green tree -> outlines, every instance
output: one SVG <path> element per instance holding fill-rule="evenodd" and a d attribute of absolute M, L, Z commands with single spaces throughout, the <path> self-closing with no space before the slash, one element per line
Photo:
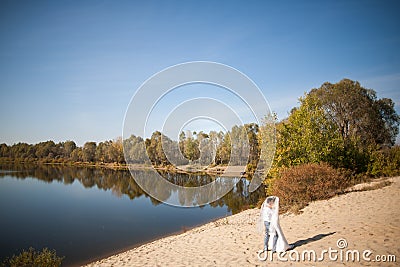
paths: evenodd
<path fill-rule="evenodd" d="M 318 98 L 313 93 L 300 98 L 300 107 L 292 109 L 289 118 L 277 125 L 277 136 L 278 140 L 276 150 L 275 167 L 300 165 L 298 164 L 311 163 L 328 162 L 333 163 L 336 159 L 339 150 L 343 147 L 342 140 L 339 133 L 337 125 L 330 119 L 329 114 L 326 114 Z"/>
<path fill-rule="evenodd" d="M 230 133 L 228 132 L 224 134 L 223 132 L 219 132 L 218 135 L 218 140 L 219 138 L 216 154 L 216 161 L 215 159 L 216 164 L 227 164 L 230 162 L 231 154 L 231 148 L 232 150 L 231 142 Z"/>
<path fill-rule="evenodd" d="M 219 157 L 217 154 L 218 148 L 221 142 L 223 137 L 222 132 L 210 131 L 208 135 L 209 135 L 209 151 L 208 153 L 211 159 L 211 163 L 212 165 L 216 165 Z"/>
<path fill-rule="evenodd" d="M 185 145 L 186 137 L 185 133 L 182 131 L 179 135 L 179 148 L 182 154 L 184 154 L 185 149 Z"/>
<path fill-rule="evenodd" d="M 214 152 L 213 147 L 214 149 L 213 143 L 211 140 L 210 135 L 200 131 L 197 135 L 197 139 L 199 146 L 198 146 L 200 154 L 199 163 L 199 164 L 203 166 L 207 166 L 213 163 L 214 157 Z"/>
<path fill-rule="evenodd" d="M 162 138 L 168 138 L 165 136 L 163 136 L 161 132 L 157 131 L 154 131 L 150 139 L 147 138 L 145 142 L 146 148 L 147 153 L 150 160 L 154 165 L 169 165 L 169 162 L 164 152 L 162 144 Z"/>
<path fill-rule="evenodd" d="M 1 144 L 0 145 L 0 157 L 7 157 L 11 156 L 9 154 L 9 150 L 10 150 L 8 146 L 6 145 L 8 144 L 3 143 Z"/>
<path fill-rule="evenodd" d="M 111 162 L 122 163 L 126 162 L 124 160 L 123 148 L 122 139 L 123 138 L 119 137 L 113 141 L 110 142 L 110 146 L 108 150 L 108 155 L 110 159 Z"/>
<path fill-rule="evenodd" d="M 200 156 L 199 144 L 198 140 L 197 140 L 192 137 L 188 137 L 187 139 L 186 137 L 184 148 L 184 154 L 187 159 L 192 163 L 192 161 L 197 160 Z"/>
<path fill-rule="evenodd" d="M 104 163 L 105 162 L 109 162 L 106 159 L 106 153 L 108 145 L 108 141 L 104 142 L 100 142 L 96 147 L 95 156 L 95 160 L 96 162 L 100 162 Z"/>
<path fill-rule="evenodd" d="M 52 141 L 47 141 L 45 142 L 41 142 L 35 145 L 35 154 L 37 158 L 50 158 L 54 157 L 54 149 L 56 146 L 54 142 Z M 21 155 L 22 158 L 27 157 Z"/>
<path fill-rule="evenodd" d="M 83 161 L 88 162 L 94 162 L 96 150 L 96 143 L 94 142 L 86 142 L 83 147 L 82 152 L 82 157 Z"/>
<path fill-rule="evenodd" d="M 75 162 L 79 162 L 83 161 L 83 155 L 82 148 L 80 147 L 78 147 L 74 149 L 71 154 L 71 160 Z"/>
<path fill-rule="evenodd" d="M 134 136 L 136 135 L 131 135 L 129 138 L 124 140 L 124 143 L 125 155 L 127 158 L 128 163 L 145 163 L 146 157 L 145 144 L 143 138 L 139 137 Z"/>
<path fill-rule="evenodd" d="M 70 158 L 72 151 L 77 147 L 75 142 L 70 140 L 68 141 L 67 141 L 63 143 L 64 153 L 64 157 L 66 158 Z"/>
<path fill-rule="evenodd" d="M 342 167 L 351 169 L 357 172 L 367 172 L 371 152 L 380 147 L 390 147 L 393 143 L 398 132 L 399 118 L 394 109 L 393 102 L 389 99 L 377 99 L 374 90 L 362 88 L 359 83 L 346 79 L 335 84 L 325 83 L 319 88 L 312 90 L 300 99 L 300 106 L 292 110 L 288 118 L 277 125 L 277 141 L 276 158 L 274 162 L 275 167 L 300 165 L 298 164 L 326 162 L 335 167 Z"/>
<path fill-rule="evenodd" d="M 249 156 L 248 163 L 252 165 L 253 166 L 257 166 L 258 160 L 259 162 L 260 152 L 260 146 L 258 142 L 259 138 L 258 136 L 259 132 L 259 126 L 255 123 L 251 123 L 249 124 L 245 124 L 244 126 L 246 130 L 249 144 Z"/>
<path fill-rule="evenodd" d="M 394 104 L 392 100 L 387 98 L 377 99 L 375 90 L 363 88 L 359 82 L 343 78 L 340 82 L 333 84 L 326 82 L 320 88 L 312 90 L 309 94 L 314 95 L 320 100 L 323 109 L 325 113 L 336 125 L 340 134 L 347 145 L 356 142 L 360 148 L 368 148 L 376 145 L 389 147 L 394 145 L 396 137 L 399 131 L 400 118 L 396 113 L 394 109 Z"/>

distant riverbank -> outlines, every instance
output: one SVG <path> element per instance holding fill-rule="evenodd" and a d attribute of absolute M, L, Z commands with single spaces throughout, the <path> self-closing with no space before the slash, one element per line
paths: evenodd
<path fill-rule="evenodd" d="M 133 169 L 138 170 L 149 169 L 155 169 L 159 171 L 171 173 L 182 173 L 189 174 L 193 173 L 215 175 L 220 175 L 228 177 L 246 176 L 246 171 L 245 173 L 246 166 L 224 166 L 204 167 L 204 168 L 194 165 L 184 165 L 176 167 L 171 165 L 163 166 L 155 166 L 148 164 L 123 164 L 119 163 L 83 162 L 60 161 L 56 160 L 46 160 L 24 159 L 20 159 L 0 158 L 0 164 L 30 164 L 39 165 L 62 166 L 87 167 L 96 168 L 103 168 L 115 170 L 126 170 Z"/>

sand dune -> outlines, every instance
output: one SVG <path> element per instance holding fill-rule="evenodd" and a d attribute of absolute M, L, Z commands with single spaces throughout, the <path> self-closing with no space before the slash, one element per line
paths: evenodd
<path fill-rule="evenodd" d="M 390 178 L 393 183 L 383 188 L 369 191 L 352 192 L 335 197 L 329 200 L 313 202 L 299 215 L 288 214 L 281 216 L 281 225 L 289 243 L 293 244 L 295 248 L 282 256 L 283 261 L 279 260 L 275 252 L 272 262 L 270 257 L 265 261 L 259 261 L 256 252 L 262 248 L 263 237 L 256 230 L 256 222 L 260 209 L 253 209 L 204 225 L 181 234 L 160 239 L 125 252 L 90 264 L 88 266 L 258 266 L 269 266 L 273 265 L 290 266 L 397 266 L 400 261 L 400 196 L 400 177 Z M 322 251 L 330 248 L 331 258 L 325 252 L 323 261 L 309 261 L 307 249 L 315 251 L 317 260 L 322 258 Z M 374 261 L 378 254 L 387 258 L 396 255 L 396 262 L 378 262 Z M 357 255 L 356 249 L 360 254 L 360 261 L 352 262 L 346 260 L 346 253 L 350 261 L 353 255 Z M 337 243 L 339 239 L 343 239 L 339 245 L 348 244 L 345 248 L 339 249 Z M 292 261 L 298 254 L 301 261 Z M 369 249 L 371 253 L 366 252 L 364 260 L 362 254 Z M 307 260 L 301 260 L 304 252 Z M 333 260 L 336 255 L 338 260 Z"/>

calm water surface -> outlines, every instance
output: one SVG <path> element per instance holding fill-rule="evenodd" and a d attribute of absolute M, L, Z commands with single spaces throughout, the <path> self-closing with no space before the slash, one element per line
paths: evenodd
<path fill-rule="evenodd" d="M 221 199 L 204 207 L 192 208 L 180 208 L 163 204 L 145 194 L 136 184 L 127 171 L 117 171 L 102 169 L 66 167 L 34 166 L 9 165 L 0 167 L 0 262 L 24 248 L 32 247 L 39 249 L 46 247 L 56 250 L 58 255 L 66 256 L 62 266 L 73 266 L 89 262 L 115 253 L 162 236 L 182 231 L 186 228 L 196 226 L 239 211 L 245 206 L 255 204 L 262 193 L 262 189 L 249 195 L 247 188 L 249 182 L 245 179 L 230 178 L 238 181 L 234 189 Z M 200 175 L 193 176 L 178 174 L 167 176 L 177 184 L 211 182 L 212 177 Z M 136 175 L 148 175 L 151 180 L 151 172 L 138 171 Z"/>

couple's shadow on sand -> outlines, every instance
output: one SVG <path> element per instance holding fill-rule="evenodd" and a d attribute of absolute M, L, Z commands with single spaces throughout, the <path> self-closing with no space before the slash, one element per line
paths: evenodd
<path fill-rule="evenodd" d="M 294 249 L 306 244 L 316 241 L 317 241 L 331 235 L 335 234 L 337 232 L 329 232 L 331 233 L 323 234 L 319 234 L 312 237 L 306 239 L 302 239 L 295 242 L 289 245 L 292 247 L 289 249 Z"/>

